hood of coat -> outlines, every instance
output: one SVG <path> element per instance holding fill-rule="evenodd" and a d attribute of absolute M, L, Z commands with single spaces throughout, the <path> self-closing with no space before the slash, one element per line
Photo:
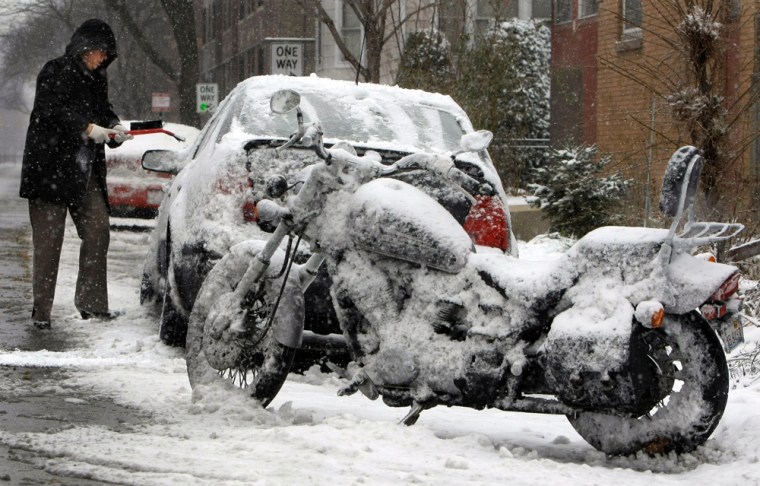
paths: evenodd
<path fill-rule="evenodd" d="M 101 64 L 98 69 L 105 69 L 117 56 L 117 51 L 115 35 L 109 25 L 102 20 L 93 18 L 86 21 L 74 32 L 70 41 L 65 51 L 67 55 L 79 58 L 83 54 L 89 50 L 97 49 L 106 52 L 107 57 Z"/>

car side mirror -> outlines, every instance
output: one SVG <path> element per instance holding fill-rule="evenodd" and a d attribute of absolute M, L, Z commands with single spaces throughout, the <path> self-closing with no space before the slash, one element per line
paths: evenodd
<path fill-rule="evenodd" d="M 162 173 L 167 173 L 175 175 L 184 167 L 183 160 L 179 153 L 171 150 L 146 150 L 142 157 L 142 167 L 147 170 Z"/>
<path fill-rule="evenodd" d="M 460 145 L 466 152 L 478 152 L 486 149 L 490 144 L 493 138 L 493 132 L 486 130 L 477 130 L 479 131 L 463 134 L 460 140 Z"/>
<path fill-rule="evenodd" d="M 297 108 L 300 104 L 300 95 L 298 92 L 291 90 L 279 90 L 273 94 L 270 100 L 270 109 L 275 113 L 282 114 L 287 113 Z"/>

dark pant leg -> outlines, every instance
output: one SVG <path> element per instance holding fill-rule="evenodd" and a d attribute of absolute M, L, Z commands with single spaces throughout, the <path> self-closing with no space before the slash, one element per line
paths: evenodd
<path fill-rule="evenodd" d="M 38 321 L 50 321 L 62 245 L 63 241 L 67 211 L 67 206 L 36 199 L 29 199 L 29 211 L 32 230 L 33 254 L 33 304 L 32 319 Z"/>
<path fill-rule="evenodd" d="M 107 285 L 107 254 L 110 238 L 109 216 L 104 193 L 92 180 L 89 185 L 84 199 L 80 205 L 70 208 L 71 215 L 76 227 L 78 235 L 81 240 L 79 260 L 79 270 L 76 287 L 75 304 L 78 310 L 94 313 L 105 312 L 109 311 Z"/>

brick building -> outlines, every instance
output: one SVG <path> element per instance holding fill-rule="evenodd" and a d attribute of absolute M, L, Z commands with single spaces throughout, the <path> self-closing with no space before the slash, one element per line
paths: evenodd
<path fill-rule="evenodd" d="M 671 93 L 673 84 L 666 82 L 685 75 L 685 59 L 679 58 L 664 40 L 675 38 L 662 3 L 655 0 L 555 0 L 552 21 L 552 144 L 572 143 L 597 144 L 601 153 L 612 154 L 617 167 L 635 180 L 632 203 L 643 217 L 654 215 L 664 166 L 674 149 L 690 141 L 682 124 L 674 122 L 671 109 L 663 96 Z M 756 137 L 760 112 L 757 105 L 748 106 L 752 80 L 760 77 L 760 55 L 758 2 L 728 0 L 720 32 L 723 45 L 715 83 L 728 106 L 745 106 L 746 110 L 729 129 L 730 145 L 735 148 L 746 147 L 732 172 L 727 173 L 723 186 L 730 189 L 728 208 L 737 218 L 745 219 L 758 204 L 749 196 L 756 191 L 760 152 Z M 738 115 L 735 108 L 728 118 Z"/>
<path fill-rule="evenodd" d="M 286 74 L 307 75 L 315 72 L 320 76 L 338 79 L 354 79 L 356 74 L 353 68 L 344 58 L 328 30 L 314 15 L 308 15 L 295 0 L 194 0 L 199 41 L 200 82 L 219 83 L 220 97 L 225 96 L 238 82 L 251 76 L 280 72 Z M 550 18 L 551 0 L 401 0 L 393 4 L 386 29 L 388 36 L 381 62 L 381 83 L 394 83 L 400 57 L 408 33 L 433 27 L 442 29 L 452 40 L 463 34 L 472 35 L 489 25 L 497 18 Z M 350 6 L 342 0 L 322 0 L 322 4 L 354 55 L 361 54 L 363 30 Z M 278 59 L 282 63 L 283 57 L 277 57 L 278 48 L 299 51 L 297 68 L 287 72 L 276 69 Z M 403 18 L 408 20 L 398 32 L 392 32 L 392 24 Z"/>
<path fill-rule="evenodd" d="M 213 82 L 219 85 L 220 99 L 228 93 L 241 81 L 251 76 L 272 73 L 273 53 L 284 53 L 279 59 L 285 61 L 279 66 L 289 74 L 304 75 L 315 71 L 315 20 L 306 16 L 295 0 L 194 0 L 199 47 L 200 82 Z"/>

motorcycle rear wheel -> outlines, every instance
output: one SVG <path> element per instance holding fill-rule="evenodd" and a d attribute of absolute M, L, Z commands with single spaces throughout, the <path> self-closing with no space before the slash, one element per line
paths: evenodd
<path fill-rule="evenodd" d="M 242 338 L 234 336 L 226 329 L 219 336 L 210 330 L 206 319 L 220 297 L 232 291 L 240 281 L 250 261 L 250 256 L 229 254 L 218 262 L 206 278 L 199 292 L 191 314 L 187 332 L 186 357 L 189 380 L 193 389 L 199 386 L 215 383 L 221 384 L 225 383 L 244 390 L 252 398 L 267 406 L 276 396 L 286 379 L 292 365 L 296 350 L 281 344 L 274 339 L 271 327 L 253 336 Z M 266 323 L 280 289 L 281 279 L 267 281 L 250 304 L 247 315 L 254 320 L 253 325 Z M 285 315 L 293 306 L 280 306 L 278 318 L 289 318 Z"/>
<path fill-rule="evenodd" d="M 669 357 L 670 370 L 663 368 L 663 373 L 672 373 L 675 384 L 670 393 L 648 413 L 642 416 L 628 416 L 586 412 L 567 417 L 571 424 L 584 439 L 597 449 L 611 455 L 627 455 L 642 451 L 649 454 L 685 453 L 694 450 L 705 442 L 717 426 L 726 406 L 729 387 L 729 375 L 726 358 L 720 341 L 710 325 L 697 312 L 681 316 L 666 316 L 663 326 L 663 332 L 659 351 L 665 351 Z"/>

